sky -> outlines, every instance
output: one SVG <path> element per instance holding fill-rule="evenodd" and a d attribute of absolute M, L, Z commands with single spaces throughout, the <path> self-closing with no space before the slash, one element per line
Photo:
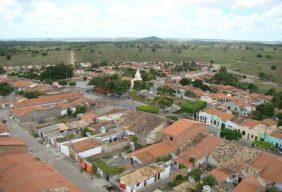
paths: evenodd
<path fill-rule="evenodd" d="M 282 0 L 0 0 L 0 39 L 35 38 L 66 38 L 103 37 L 107 38 L 112 37 L 138 37 L 157 36 L 163 38 L 211 39 L 247 40 L 256 41 L 282 41 Z"/>

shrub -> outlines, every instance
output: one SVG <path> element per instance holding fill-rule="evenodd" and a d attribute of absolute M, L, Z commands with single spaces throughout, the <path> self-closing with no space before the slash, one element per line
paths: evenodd
<path fill-rule="evenodd" d="M 259 148 L 257 149 L 262 149 L 274 151 L 276 150 L 276 147 L 271 143 L 270 143 L 263 141 L 255 141 L 252 143 L 252 147 Z"/>
<path fill-rule="evenodd" d="M 168 107 L 172 105 L 174 101 L 171 97 L 165 96 L 159 96 L 161 97 L 156 97 L 155 96 L 154 101 L 158 103 L 158 105 L 162 108 Z"/>
<path fill-rule="evenodd" d="M 166 116 L 166 118 L 171 120 L 176 121 L 178 120 L 178 117 L 173 115 L 170 115 Z"/>
<path fill-rule="evenodd" d="M 188 102 L 182 105 L 181 104 L 181 109 L 182 111 L 190 114 L 195 114 L 193 113 L 197 112 L 206 107 L 207 103 L 203 101 L 188 101 Z"/>
<path fill-rule="evenodd" d="M 149 112 L 150 113 L 159 114 L 159 108 L 155 107 L 156 106 L 146 105 L 141 105 L 136 108 L 136 109 L 140 111 Z"/>
<path fill-rule="evenodd" d="M 271 70 L 276 70 L 278 68 L 274 65 L 272 65 L 271 68 Z"/>
<path fill-rule="evenodd" d="M 220 137 L 222 137 L 228 140 L 239 140 L 242 136 L 240 132 L 235 130 L 231 130 L 226 128 L 223 128 L 222 130 L 221 128 Z"/>
<path fill-rule="evenodd" d="M 214 177 L 210 175 L 208 176 L 207 177 L 203 179 L 203 183 L 204 185 L 208 185 L 208 186 L 212 187 L 218 184 L 218 183 L 215 177 Z"/>
<path fill-rule="evenodd" d="M 1 83 L 3 84 L 0 84 L 0 95 L 2 96 L 6 96 L 10 94 L 12 91 L 13 93 L 13 89 L 9 84 L 5 83 Z"/>
<path fill-rule="evenodd" d="M 67 84 L 70 84 L 68 85 L 73 87 L 76 86 L 76 82 L 72 81 L 71 81 Z"/>
<path fill-rule="evenodd" d="M 203 170 L 198 168 L 199 169 L 195 169 L 188 173 L 188 177 L 189 176 L 193 177 L 195 181 L 199 181 L 200 180 L 200 176 L 205 172 Z"/>

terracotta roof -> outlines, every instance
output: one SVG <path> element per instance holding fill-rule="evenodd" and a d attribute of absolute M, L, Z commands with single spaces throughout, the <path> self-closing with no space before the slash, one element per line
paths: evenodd
<path fill-rule="evenodd" d="M 79 97 L 81 98 L 78 98 L 70 102 L 64 103 L 60 103 L 56 105 L 57 107 L 63 110 L 64 109 L 66 109 L 79 106 L 80 105 L 90 102 L 90 100 L 84 97 Z"/>
<path fill-rule="evenodd" d="M 156 175 L 164 171 L 164 168 L 159 165 L 155 164 L 151 164 L 151 165 L 146 166 L 136 170 L 128 174 L 121 177 L 120 178 L 121 183 L 126 184 L 124 185 L 132 186 L 138 183 L 140 183 L 155 176 Z"/>
<path fill-rule="evenodd" d="M 19 108 L 31 106 L 35 106 L 44 105 L 52 103 L 60 102 L 68 100 L 73 100 L 77 98 L 83 97 L 83 94 L 79 93 L 61 93 L 59 94 L 51 95 L 39 97 L 40 98 L 29 99 L 21 102 L 15 103 L 15 108 Z"/>
<path fill-rule="evenodd" d="M 82 115 L 81 118 L 83 120 L 88 121 L 92 121 L 90 122 L 97 120 L 95 119 L 99 117 L 99 115 L 98 114 L 92 111 L 90 112 L 88 112 Z"/>
<path fill-rule="evenodd" d="M 119 126 L 134 133 L 138 135 L 146 136 L 152 132 L 155 128 L 165 123 L 165 119 L 162 118 L 162 117 L 148 113 L 135 110 L 130 110 L 121 117 L 116 123 Z"/>
<path fill-rule="evenodd" d="M 274 131 L 270 134 L 273 138 L 274 137 L 281 139 L 282 139 L 282 132 L 280 131 Z"/>
<path fill-rule="evenodd" d="M 7 126 L 1 123 L 0 124 L 0 133 L 9 132 L 9 130 Z"/>
<path fill-rule="evenodd" d="M 70 192 L 76 192 L 80 191 L 80 189 L 64 177 L 57 171 L 55 169 L 45 162 L 37 160 L 27 153 L 22 153 L 18 154 L 6 154 L 0 156 L 0 185 L 1 190 L 5 191 L 14 192 L 24 191 L 33 192 L 37 192 L 47 190 L 53 188 L 64 187 L 68 188 Z"/>
<path fill-rule="evenodd" d="M 227 179 L 231 174 L 231 172 L 225 169 L 216 168 L 214 169 L 213 170 L 209 172 L 212 176 L 214 176 L 219 183 L 221 183 Z"/>
<path fill-rule="evenodd" d="M 15 145 L 23 145 L 25 146 L 26 144 L 22 139 L 14 137 L 0 137 L 0 146 L 4 146 Z"/>
<path fill-rule="evenodd" d="M 225 121 L 230 120 L 232 120 L 234 117 L 234 115 L 229 113 L 223 112 L 215 109 L 207 108 L 203 111 L 209 114 L 211 114 L 219 117 L 223 120 Z"/>
<path fill-rule="evenodd" d="M 204 126 L 204 124 L 200 122 L 196 121 L 194 121 L 186 119 L 180 119 L 178 120 L 169 126 L 164 129 L 163 132 L 170 135 L 177 136 L 188 130 L 191 131 L 191 135 L 196 129 L 196 128 L 200 126 Z"/>
<path fill-rule="evenodd" d="M 271 126 L 278 124 L 276 123 L 278 122 L 272 119 L 265 119 L 260 122 L 266 125 Z"/>
<path fill-rule="evenodd" d="M 277 156 L 264 152 L 260 154 L 253 163 L 253 166 L 259 169 L 261 175 L 268 185 L 269 182 L 270 183 L 274 182 L 278 183 L 282 183 L 282 157 Z"/>
<path fill-rule="evenodd" d="M 17 88 L 21 88 L 28 87 L 33 84 L 35 84 L 31 81 L 27 80 L 20 80 L 12 82 L 12 85 L 10 86 Z"/>
<path fill-rule="evenodd" d="M 178 163 L 184 164 L 187 167 L 191 167 L 192 165 L 192 163 L 188 160 L 192 157 L 196 158 L 194 159 L 199 159 L 205 155 L 206 155 L 212 152 L 212 150 L 213 150 L 224 142 L 224 140 L 220 138 L 213 136 L 207 135 L 209 136 L 204 137 L 199 143 L 192 147 L 187 148 L 187 149 L 178 155 L 176 160 L 174 160 Z"/>
<path fill-rule="evenodd" d="M 76 153 L 79 153 L 87 150 L 92 149 L 96 147 L 101 145 L 100 143 L 91 138 L 87 138 L 87 139 L 73 143 L 72 142 L 71 146 Z"/>
<path fill-rule="evenodd" d="M 241 126 L 245 126 L 251 128 L 252 128 L 260 124 L 261 124 L 261 122 L 256 120 L 251 119 L 247 119 L 245 120 L 241 123 L 240 124 Z"/>
<path fill-rule="evenodd" d="M 235 187 L 233 191 L 236 192 L 260 192 L 260 185 L 256 177 L 249 177 L 244 179 Z"/>
<path fill-rule="evenodd" d="M 129 154 L 129 156 L 133 156 L 143 163 L 145 163 L 153 160 L 168 154 L 176 151 L 176 147 L 170 142 L 166 141 L 165 141 L 145 147 L 139 150 L 133 152 Z"/>
<path fill-rule="evenodd" d="M 17 108 L 12 109 L 11 112 L 13 114 L 19 117 L 26 115 L 34 111 L 42 110 L 46 110 L 47 109 L 46 107 L 32 106 L 31 107 Z"/>

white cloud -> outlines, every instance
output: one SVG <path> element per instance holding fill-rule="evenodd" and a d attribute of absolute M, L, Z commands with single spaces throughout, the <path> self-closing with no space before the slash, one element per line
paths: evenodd
<path fill-rule="evenodd" d="M 244 1 L 238 0 L 234 1 L 214 0 L 150 0 L 146 1 L 128 0 L 116 0 L 98 1 L 86 0 L 82 1 L 56 0 L 34 0 L 32 1 L 0 0 L 0 25 L 5 25 L 6 27 L 0 30 L 0 36 L 5 37 L 13 36 L 28 37 L 57 37 L 90 36 L 114 37 L 121 36 L 137 36 L 158 35 L 164 37 L 208 38 L 250 39 L 270 39 L 281 40 L 282 29 L 282 4 L 274 0 L 250 0 Z M 248 7 L 248 13 L 241 12 Z"/>

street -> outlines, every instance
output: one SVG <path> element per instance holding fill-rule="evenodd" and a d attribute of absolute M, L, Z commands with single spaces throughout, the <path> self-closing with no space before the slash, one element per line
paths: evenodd
<path fill-rule="evenodd" d="M 89 192 L 98 191 L 96 192 L 101 192 L 108 191 L 102 186 L 107 185 L 106 180 L 99 178 L 95 177 L 92 179 L 85 173 L 81 173 L 79 169 L 64 157 L 60 152 L 53 148 L 48 148 L 40 143 L 36 141 L 36 139 L 28 133 L 28 132 L 21 128 L 15 120 L 11 119 L 7 116 L 7 110 L 0 110 L 0 116 L 8 120 L 7 125 L 9 128 L 12 135 L 18 137 L 22 139 L 27 143 L 29 151 L 36 157 L 40 158 L 42 160 L 46 161 L 50 164 L 63 175 L 79 187 L 82 191 Z"/>

